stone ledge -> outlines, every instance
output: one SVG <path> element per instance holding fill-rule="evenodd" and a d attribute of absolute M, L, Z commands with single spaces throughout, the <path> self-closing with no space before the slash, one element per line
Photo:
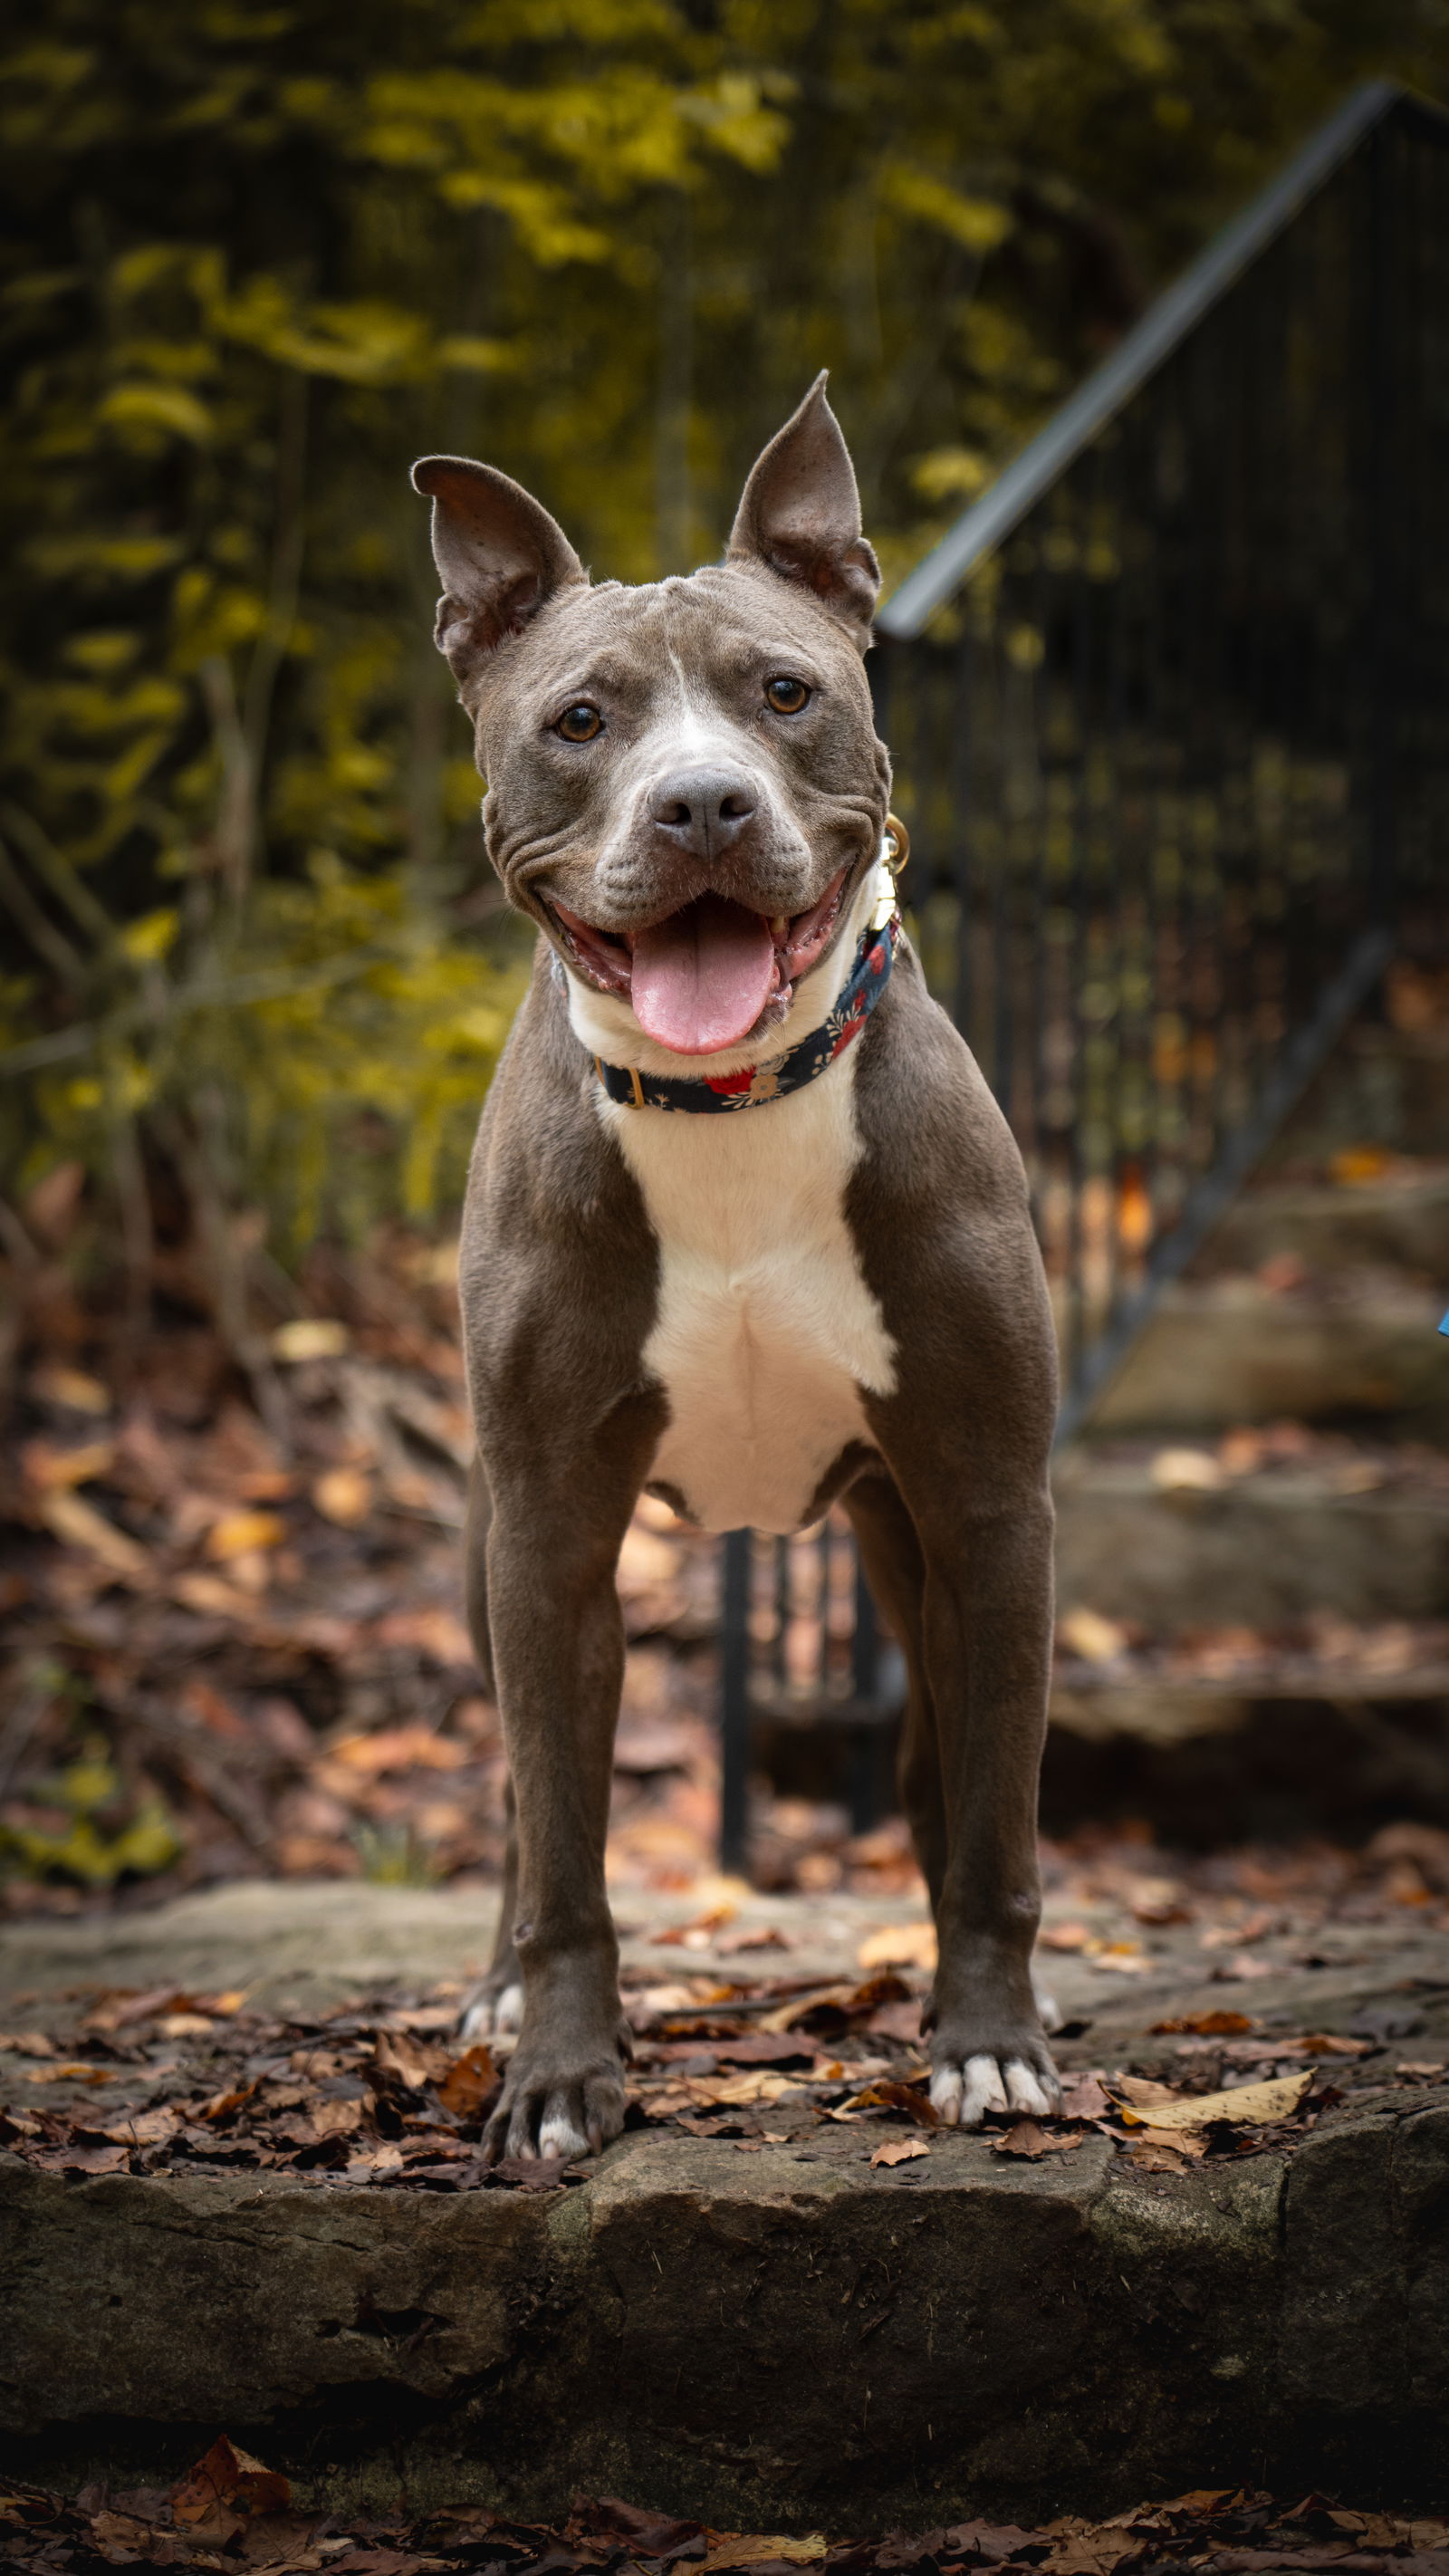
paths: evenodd
<path fill-rule="evenodd" d="M 341 2503 L 492 2503 L 555 2516 L 582 2486 L 747 2529 L 915 2526 L 981 2513 L 1022 2522 L 1206 2484 L 1351 2483 L 1360 2497 L 1434 2507 L 1449 2484 L 1449 2092 L 1416 2099 L 1360 2097 L 1323 2121 L 1290 2162 L 1269 2153 L 1160 2176 L 1128 2166 L 1101 2137 L 1037 2165 L 1007 2163 L 984 2139 L 936 2138 L 928 2163 L 873 2173 L 863 2141 L 842 2130 L 803 2150 L 631 2134 L 582 2183 L 534 2194 L 495 2188 L 442 2197 L 275 2178 L 110 2177 L 69 2183 L 0 2156 L 0 2409 L 14 2466 L 66 2486 L 93 2472 L 169 2475 L 222 2427 L 292 2475 L 303 2498 Z"/>

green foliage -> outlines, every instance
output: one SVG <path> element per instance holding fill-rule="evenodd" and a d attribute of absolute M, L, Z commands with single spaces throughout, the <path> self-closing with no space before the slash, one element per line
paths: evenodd
<path fill-rule="evenodd" d="M 162 1802 L 153 1796 L 131 1801 L 102 1741 L 96 1741 L 54 1778 L 32 1782 L 30 1794 L 61 1814 L 56 1824 L 0 1823 L 0 1868 L 11 1859 L 26 1878 L 58 1877 L 94 1889 L 113 1887 L 122 1877 L 158 1875 L 180 1858 L 184 1844 Z"/>
<path fill-rule="evenodd" d="M 1437 82 L 1449 43 L 1442 0 L 1018 0 L 1012 8 L 910 0 L 413 0 L 57 0 L 0 44 L 0 345 L 5 357 L 0 762 L 0 1153 L 16 1187 L 73 1153 L 110 1179 L 140 1259 L 144 1161 L 159 1154 L 222 1206 L 264 1201 L 287 1242 L 400 1203 L 420 1213 L 456 1194 L 467 1131 L 519 984 L 520 950 L 486 895 L 467 739 L 428 636 L 434 586 L 408 460 L 439 446 L 488 455 L 538 488 L 601 572 L 642 579 L 713 552 L 751 454 L 826 363 L 888 567 L 900 571 L 1231 203 L 1366 68 Z"/>

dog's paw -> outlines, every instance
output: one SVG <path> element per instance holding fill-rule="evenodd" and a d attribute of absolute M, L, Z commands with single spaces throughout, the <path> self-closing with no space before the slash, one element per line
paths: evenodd
<path fill-rule="evenodd" d="M 622 2130 L 625 2106 L 622 2063 L 597 2063 L 573 2073 L 531 2058 L 523 2067 L 515 2054 L 499 2104 L 484 2133 L 484 2161 L 491 2165 L 505 2158 L 566 2160 L 599 2151 Z"/>
<path fill-rule="evenodd" d="M 1037 2117 L 1054 2117 L 1060 2112 L 1060 2084 L 1048 2053 L 1040 2043 L 1028 2044 L 1030 2055 L 998 2051 L 963 2052 L 937 2051 L 929 2095 L 940 2120 L 947 2126 L 978 2127 L 988 2112 L 1016 2113 Z"/>
<path fill-rule="evenodd" d="M 463 2045 L 494 2041 L 517 2034 L 523 2018 L 523 1992 L 521 1983 L 515 1980 L 499 1985 L 496 1980 L 487 1979 L 471 1993 L 461 2010 L 457 2037 Z"/>

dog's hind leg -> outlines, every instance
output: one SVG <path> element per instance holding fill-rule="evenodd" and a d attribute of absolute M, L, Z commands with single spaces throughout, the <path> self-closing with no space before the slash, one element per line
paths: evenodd
<path fill-rule="evenodd" d="M 522 2013 L 522 1978 L 512 1932 L 517 1908 L 517 1849 L 516 1806 L 511 1775 L 505 1787 L 506 1843 L 499 1918 L 492 1959 L 485 1974 L 466 1997 L 460 2019 L 460 2037 L 467 2043 L 517 2031 Z M 492 1498 L 481 1459 L 475 1454 L 470 1470 L 464 1548 L 465 1607 L 476 1660 L 485 1692 L 495 1694 L 487 1590 L 487 1544 L 492 1515 Z"/>

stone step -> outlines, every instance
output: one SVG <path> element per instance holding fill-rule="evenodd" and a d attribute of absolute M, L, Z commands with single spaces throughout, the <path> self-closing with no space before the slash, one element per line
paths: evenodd
<path fill-rule="evenodd" d="M 566 2187 L 390 2190 L 329 2173 L 121 2173 L 69 2179 L 0 2154 L 0 2456 L 20 2473 L 72 2491 L 88 2479 L 166 2484 L 221 2428 L 292 2478 L 299 2503 L 341 2511 L 476 2504 L 558 2519 L 580 2487 L 747 2532 L 844 2532 L 1102 2511 L 1202 2484 L 1350 2489 L 1362 2503 L 1438 2501 L 1449 2434 L 1449 2085 L 1420 2077 L 1396 2086 L 1393 2040 L 1372 2061 L 1330 2060 L 1342 2093 L 1291 2154 L 1271 2147 L 1177 2171 L 1139 2163 L 1091 2126 L 1072 2150 L 1019 2162 L 984 2137 L 931 2134 L 927 2156 L 889 2169 L 869 2162 L 891 2127 L 820 2120 L 787 2143 L 631 2132 Z M 1216 1979 L 1196 1925 L 1172 1919 L 1129 1943 L 1054 1957 L 1073 2067 L 1177 2060 L 1153 2027 L 1243 2005 L 1260 2029 L 1333 2033 L 1376 2013 L 1416 2060 L 1443 2062 L 1449 2027 L 1442 1949 L 1403 1907 L 1400 1922 L 1343 1920 L 1282 1941 L 1250 1985 Z M 331 1926 L 400 1957 L 413 1939 L 455 1955 L 476 1930 L 479 1901 L 340 1888 L 292 1921 L 296 1890 L 274 1889 L 246 1939 L 229 1889 L 146 1937 L 179 1985 L 228 1923 L 231 1974 L 249 1986 Z M 115 1979 L 102 1925 L 75 1924 L 44 1977 L 45 1926 L 6 1936 L 4 1949 L 29 1984 Z M 824 1908 L 772 1899 L 771 1916 L 818 1942 Z M 860 1926 L 840 1921 L 837 1956 L 852 1960 Z"/>
<path fill-rule="evenodd" d="M 1094 1409 L 1092 1431 L 1195 1430 L 1289 1418 L 1313 1422 L 1365 1417 L 1387 1420 L 1420 1438 L 1433 1439 L 1449 1432 L 1449 1342 L 1436 1331 L 1445 1303 L 1444 1291 L 1389 1270 L 1376 1269 L 1274 1285 L 1255 1275 L 1237 1273 L 1169 1285 L 1141 1337 Z"/>
<path fill-rule="evenodd" d="M 1198 1279 L 1231 1271 L 1258 1271 L 1271 1262 L 1281 1274 L 1296 1260 L 1307 1275 L 1358 1270 L 1368 1266 L 1397 1267 L 1449 1286 L 1449 1163 L 1387 1158 L 1388 1168 L 1375 1172 L 1372 1154 L 1365 1154 L 1366 1177 L 1338 1181 L 1268 1179 L 1246 1189 L 1228 1212 L 1193 1267 Z"/>
<path fill-rule="evenodd" d="M 1056 1472 L 1058 1603 L 1065 1612 L 1082 1605 L 1157 1633 L 1236 1624 L 1272 1628 L 1326 1608 L 1349 1622 L 1449 1616 L 1449 1461 L 1431 1450 L 1319 1437 L 1285 1425 L 1275 1436 L 1242 1428 L 1210 1446 L 1100 1441 L 1080 1444 L 1061 1459 Z"/>

